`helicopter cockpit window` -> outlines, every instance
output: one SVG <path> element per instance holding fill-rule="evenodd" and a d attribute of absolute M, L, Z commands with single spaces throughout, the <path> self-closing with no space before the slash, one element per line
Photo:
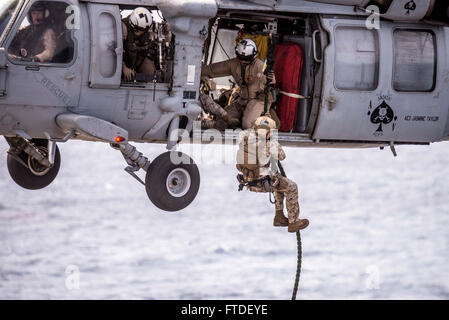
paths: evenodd
<path fill-rule="evenodd" d="M 156 8 L 136 7 L 121 8 L 123 45 L 122 83 L 133 83 L 137 82 L 144 83 L 156 82 L 161 83 L 169 83 L 171 77 L 173 65 L 173 52 L 172 35 L 170 26 L 164 18 L 161 11 Z"/>
<path fill-rule="evenodd" d="M 3 33 L 11 19 L 19 3 L 19 0 L 3 0 L 0 4 L 0 37 L 2 37 Z"/>
<path fill-rule="evenodd" d="M 418 92 L 432 91 L 435 85 L 436 58 L 435 49 L 435 37 L 433 33 L 427 31 L 411 30 L 396 30 L 394 33 L 394 79 L 393 84 L 395 90 L 409 92 L 413 91 Z"/>
<path fill-rule="evenodd" d="M 46 63 L 65 64 L 71 62 L 74 56 L 74 42 L 72 36 L 72 31 L 78 27 L 72 17 L 73 13 L 65 2 L 45 1 L 37 1 L 30 6 L 18 30 L 9 47 L 8 52 L 9 56 L 12 60 L 28 62 Z"/>
<path fill-rule="evenodd" d="M 337 89 L 348 90 L 373 90 L 378 86 L 379 62 L 379 49 L 377 33 L 373 30 L 369 30 L 365 28 L 344 26 L 336 28 L 336 37 L 335 76 L 335 85 Z"/>
<path fill-rule="evenodd" d="M 117 60 L 117 54 L 115 50 L 116 45 L 117 41 L 117 25 L 114 16 L 109 13 L 103 12 L 99 17 L 97 23 L 101 32 L 97 34 L 98 39 L 98 43 L 99 55 L 101 58 L 98 62 L 100 74 L 105 78 L 110 78 L 114 76 L 116 72 Z"/>

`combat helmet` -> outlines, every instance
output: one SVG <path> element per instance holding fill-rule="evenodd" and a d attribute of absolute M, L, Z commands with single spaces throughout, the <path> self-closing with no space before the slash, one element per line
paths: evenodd
<path fill-rule="evenodd" d="M 274 120 L 267 116 L 262 116 L 257 118 L 253 126 L 253 129 L 256 131 L 262 130 L 266 130 L 267 132 L 271 130 L 276 129 L 276 123 Z"/>

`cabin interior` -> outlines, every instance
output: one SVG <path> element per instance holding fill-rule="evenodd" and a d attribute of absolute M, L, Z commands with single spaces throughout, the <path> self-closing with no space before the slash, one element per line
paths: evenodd
<path fill-rule="evenodd" d="M 220 12 L 215 19 L 211 19 L 209 27 L 209 35 L 204 47 L 203 64 L 209 64 L 230 59 L 235 57 L 235 46 L 238 41 L 244 38 L 250 38 L 258 44 L 259 52 L 257 57 L 267 63 L 270 58 L 274 60 L 277 44 L 289 42 L 300 46 L 302 50 L 302 70 L 299 80 L 299 92 L 295 92 L 305 98 L 296 99 L 297 103 L 295 121 L 290 125 L 281 129 L 286 133 L 311 133 L 312 123 L 309 123 L 312 107 L 315 75 L 320 64 L 320 37 L 314 37 L 318 21 L 311 15 L 297 15 L 293 17 L 280 14 L 270 15 L 266 13 L 246 12 Z M 202 86 L 201 90 L 209 93 L 211 97 L 223 107 L 229 104 L 230 93 L 236 86 L 231 76 L 212 79 L 212 85 Z M 274 89 L 270 91 L 275 99 L 272 107 L 275 111 L 280 99 L 279 90 Z M 277 89 L 282 89 L 282 83 L 276 83 Z M 273 69 L 278 65 L 273 60 Z M 276 74 L 284 70 L 274 70 Z M 210 115 L 202 115 L 207 118 Z"/>

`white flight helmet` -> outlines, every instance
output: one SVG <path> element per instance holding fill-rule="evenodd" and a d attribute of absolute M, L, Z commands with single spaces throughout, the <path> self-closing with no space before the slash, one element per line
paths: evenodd
<path fill-rule="evenodd" d="M 235 51 L 237 56 L 239 60 L 247 61 L 251 61 L 254 59 L 258 52 L 258 50 L 257 46 L 253 40 L 249 39 L 244 39 L 239 42 L 235 48 Z"/>
<path fill-rule="evenodd" d="M 137 7 L 139 8 L 134 9 L 131 14 L 130 13 L 129 20 L 130 24 L 135 31 L 148 31 L 152 24 L 153 20 L 151 12 L 147 9 L 142 7 Z"/>

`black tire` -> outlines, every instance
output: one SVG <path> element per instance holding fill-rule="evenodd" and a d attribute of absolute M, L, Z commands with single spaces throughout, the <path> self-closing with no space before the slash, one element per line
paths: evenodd
<path fill-rule="evenodd" d="M 8 154 L 7 159 L 7 165 L 9 173 L 11 177 L 17 184 L 23 188 L 30 190 L 37 190 L 42 189 L 46 187 L 51 184 L 56 177 L 59 171 L 60 167 L 61 159 L 59 149 L 56 145 L 55 160 L 54 165 L 46 174 L 41 176 L 35 175 L 32 171 L 21 164 L 15 158 Z M 26 164 L 28 160 L 28 155 L 22 153 L 21 157 Z"/>
<path fill-rule="evenodd" d="M 158 156 L 151 164 L 147 172 L 145 184 L 148 196 L 155 206 L 165 211 L 178 211 L 183 209 L 190 205 L 195 198 L 198 192 L 200 184 L 200 174 L 197 166 L 190 157 L 180 152 L 166 152 Z M 171 161 L 171 154 L 173 153 L 179 160 L 182 156 L 183 162 L 177 165 Z M 169 182 L 169 174 L 171 180 Z M 177 181 L 181 181 L 180 185 Z M 173 195 L 177 193 L 177 197 Z"/>

